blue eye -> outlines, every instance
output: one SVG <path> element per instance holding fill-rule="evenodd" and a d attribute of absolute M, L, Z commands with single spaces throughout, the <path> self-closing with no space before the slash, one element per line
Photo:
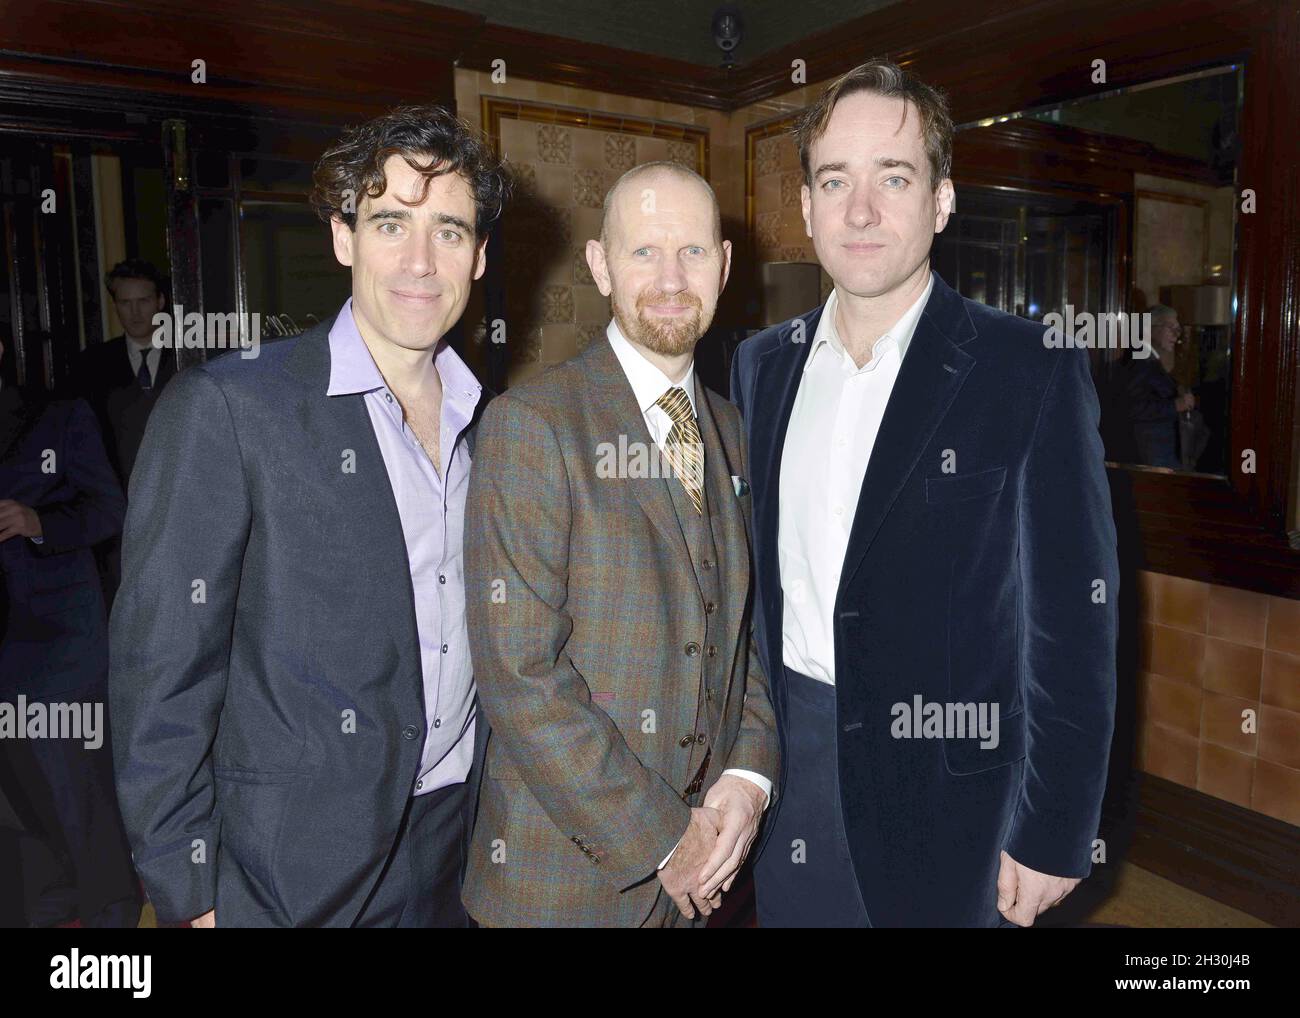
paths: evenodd
<path fill-rule="evenodd" d="M 832 179 L 823 183 L 822 187 L 826 190 L 835 189 L 840 189 L 837 187 L 833 187 L 833 185 L 842 185 L 844 182 L 838 179 Z"/>

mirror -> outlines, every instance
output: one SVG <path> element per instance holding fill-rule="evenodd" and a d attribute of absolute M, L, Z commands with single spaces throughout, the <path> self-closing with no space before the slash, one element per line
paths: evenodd
<path fill-rule="evenodd" d="M 1102 432 L 1109 463 L 1142 470 L 1225 476 L 1228 468 L 1233 336 L 1238 144 L 1243 83 L 1241 66 L 1233 64 L 961 126 L 953 142 L 957 211 L 935 244 L 934 265 L 963 295 L 1051 326 L 1053 342 L 1088 347 L 1102 410 Z"/>

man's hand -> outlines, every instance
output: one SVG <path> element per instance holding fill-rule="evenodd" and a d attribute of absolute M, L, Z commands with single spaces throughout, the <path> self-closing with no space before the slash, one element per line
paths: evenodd
<path fill-rule="evenodd" d="M 1037 915 L 1058 904 L 1080 883 L 1080 879 L 1051 876 L 1032 869 L 1017 862 L 1006 852 L 1002 850 L 997 885 L 999 911 L 1004 917 L 1022 927 L 1032 926 Z"/>
<path fill-rule="evenodd" d="M 710 787 L 703 805 L 716 809 L 723 818 L 715 846 L 699 875 L 700 894 L 707 899 L 711 899 L 730 888 L 756 836 L 766 802 L 766 793 L 752 781 L 738 775 L 724 774 Z"/>
<path fill-rule="evenodd" d="M 0 501 L 0 543 L 18 535 L 30 538 L 40 538 L 44 535 L 38 514 L 31 508 L 14 500 L 4 499 Z"/>
<path fill-rule="evenodd" d="M 209 910 L 208 912 L 191 920 L 189 925 L 193 928 L 215 928 L 215 910 Z"/>
<path fill-rule="evenodd" d="M 658 871 L 658 876 L 664 888 L 687 919 L 694 918 L 696 910 L 707 917 L 720 902 L 720 897 L 712 901 L 699 895 L 698 877 L 701 868 L 718 838 L 718 832 L 722 825 L 722 817 L 716 809 L 707 806 L 691 809 L 691 818 L 686 832 L 666 865 Z"/>

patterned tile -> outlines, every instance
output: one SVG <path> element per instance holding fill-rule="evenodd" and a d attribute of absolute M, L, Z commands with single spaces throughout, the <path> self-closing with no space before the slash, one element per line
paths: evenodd
<path fill-rule="evenodd" d="M 802 174 L 798 172 L 787 172 L 780 175 L 780 203 L 782 207 L 800 207 L 800 200 L 801 188 L 803 181 Z"/>
<path fill-rule="evenodd" d="M 780 146 L 785 139 L 780 135 L 762 139 L 756 143 L 756 171 L 759 176 L 778 171 L 780 167 Z"/>
<path fill-rule="evenodd" d="M 577 344 L 578 350 L 582 350 L 605 334 L 607 330 L 607 323 L 579 323 L 577 327 Z"/>
<path fill-rule="evenodd" d="M 541 160 L 547 163 L 566 165 L 572 163 L 572 140 L 570 132 L 567 128 L 554 125 L 541 125 L 537 130 L 538 155 Z"/>
<path fill-rule="evenodd" d="M 756 226 L 759 245 L 764 248 L 774 248 L 780 245 L 780 212 L 763 212 L 756 215 Z"/>
<path fill-rule="evenodd" d="M 574 318 L 574 311 L 572 287 L 551 285 L 544 288 L 542 294 L 542 314 L 544 323 L 550 324 L 571 323 Z"/>
<path fill-rule="evenodd" d="M 527 162 L 509 163 L 509 170 L 518 191 L 535 192 L 537 185 L 536 167 L 532 164 Z"/>
<path fill-rule="evenodd" d="M 576 284 L 593 285 L 594 281 L 586 257 L 585 248 L 576 248 L 573 253 L 572 262 L 573 266 L 573 279 Z"/>
<path fill-rule="evenodd" d="M 605 164 L 608 169 L 620 174 L 633 167 L 636 163 L 636 151 L 634 139 L 628 136 L 618 134 L 606 133 L 604 140 L 604 154 Z"/>
<path fill-rule="evenodd" d="M 599 170 L 587 169 L 575 171 L 573 182 L 573 204 L 582 207 L 597 208 L 603 205 L 604 189 L 602 182 L 602 175 Z"/>
<path fill-rule="evenodd" d="M 689 142 L 679 141 L 669 142 L 668 149 L 668 160 L 681 164 L 695 170 L 699 170 L 698 150 L 697 146 Z"/>

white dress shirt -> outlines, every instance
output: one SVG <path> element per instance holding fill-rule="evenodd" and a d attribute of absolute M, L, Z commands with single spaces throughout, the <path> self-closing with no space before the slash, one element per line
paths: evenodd
<path fill-rule="evenodd" d="M 125 343 L 132 376 L 134 378 L 138 377 L 142 357 L 147 357 L 152 384 L 156 385 L 163 350 L 152 345 L 142 348 L 135 343 L 130 337 L 125 336 Z"/>
<path fill-rule="evenodd" d="M 607 328 L 607 337 L 631 386 L 651 436 L 661 452 L 674 422 L 668 412 L 655 404 L 661 396 L 671 388 L 678 387 L 685 391 L 693 412 L 696 412 L 693 358 L 681 380 L 674 382 L 634 347 L 623 335 L 616 321 L 612 319 Z M 772 784 L 770 779 L 755 772 L 741 769 L 727 769 L 722 772 L 742 777 L 758 785 L 765 792 L 765 804 L 770 801 Z M 671 857 L 671 852 L 658 867 L 663 867 Z"/>
<path fill-rule="evenodd" d="M 783 595 L 782 646 L 784 664 L 794 671 L 833 685 L 835 681 L 833 614 L 843 564 L 866 470 L 901 364 L 933 286 L 933 274 L 923 294 L 877 342 L 870 361 L 860 369 L 841 342 L 836 329 L 837 295 L 833 290 L 824 307 L 804 367 L 786 433 L 780 469 L 778 524 L 778 558 Z"/>

